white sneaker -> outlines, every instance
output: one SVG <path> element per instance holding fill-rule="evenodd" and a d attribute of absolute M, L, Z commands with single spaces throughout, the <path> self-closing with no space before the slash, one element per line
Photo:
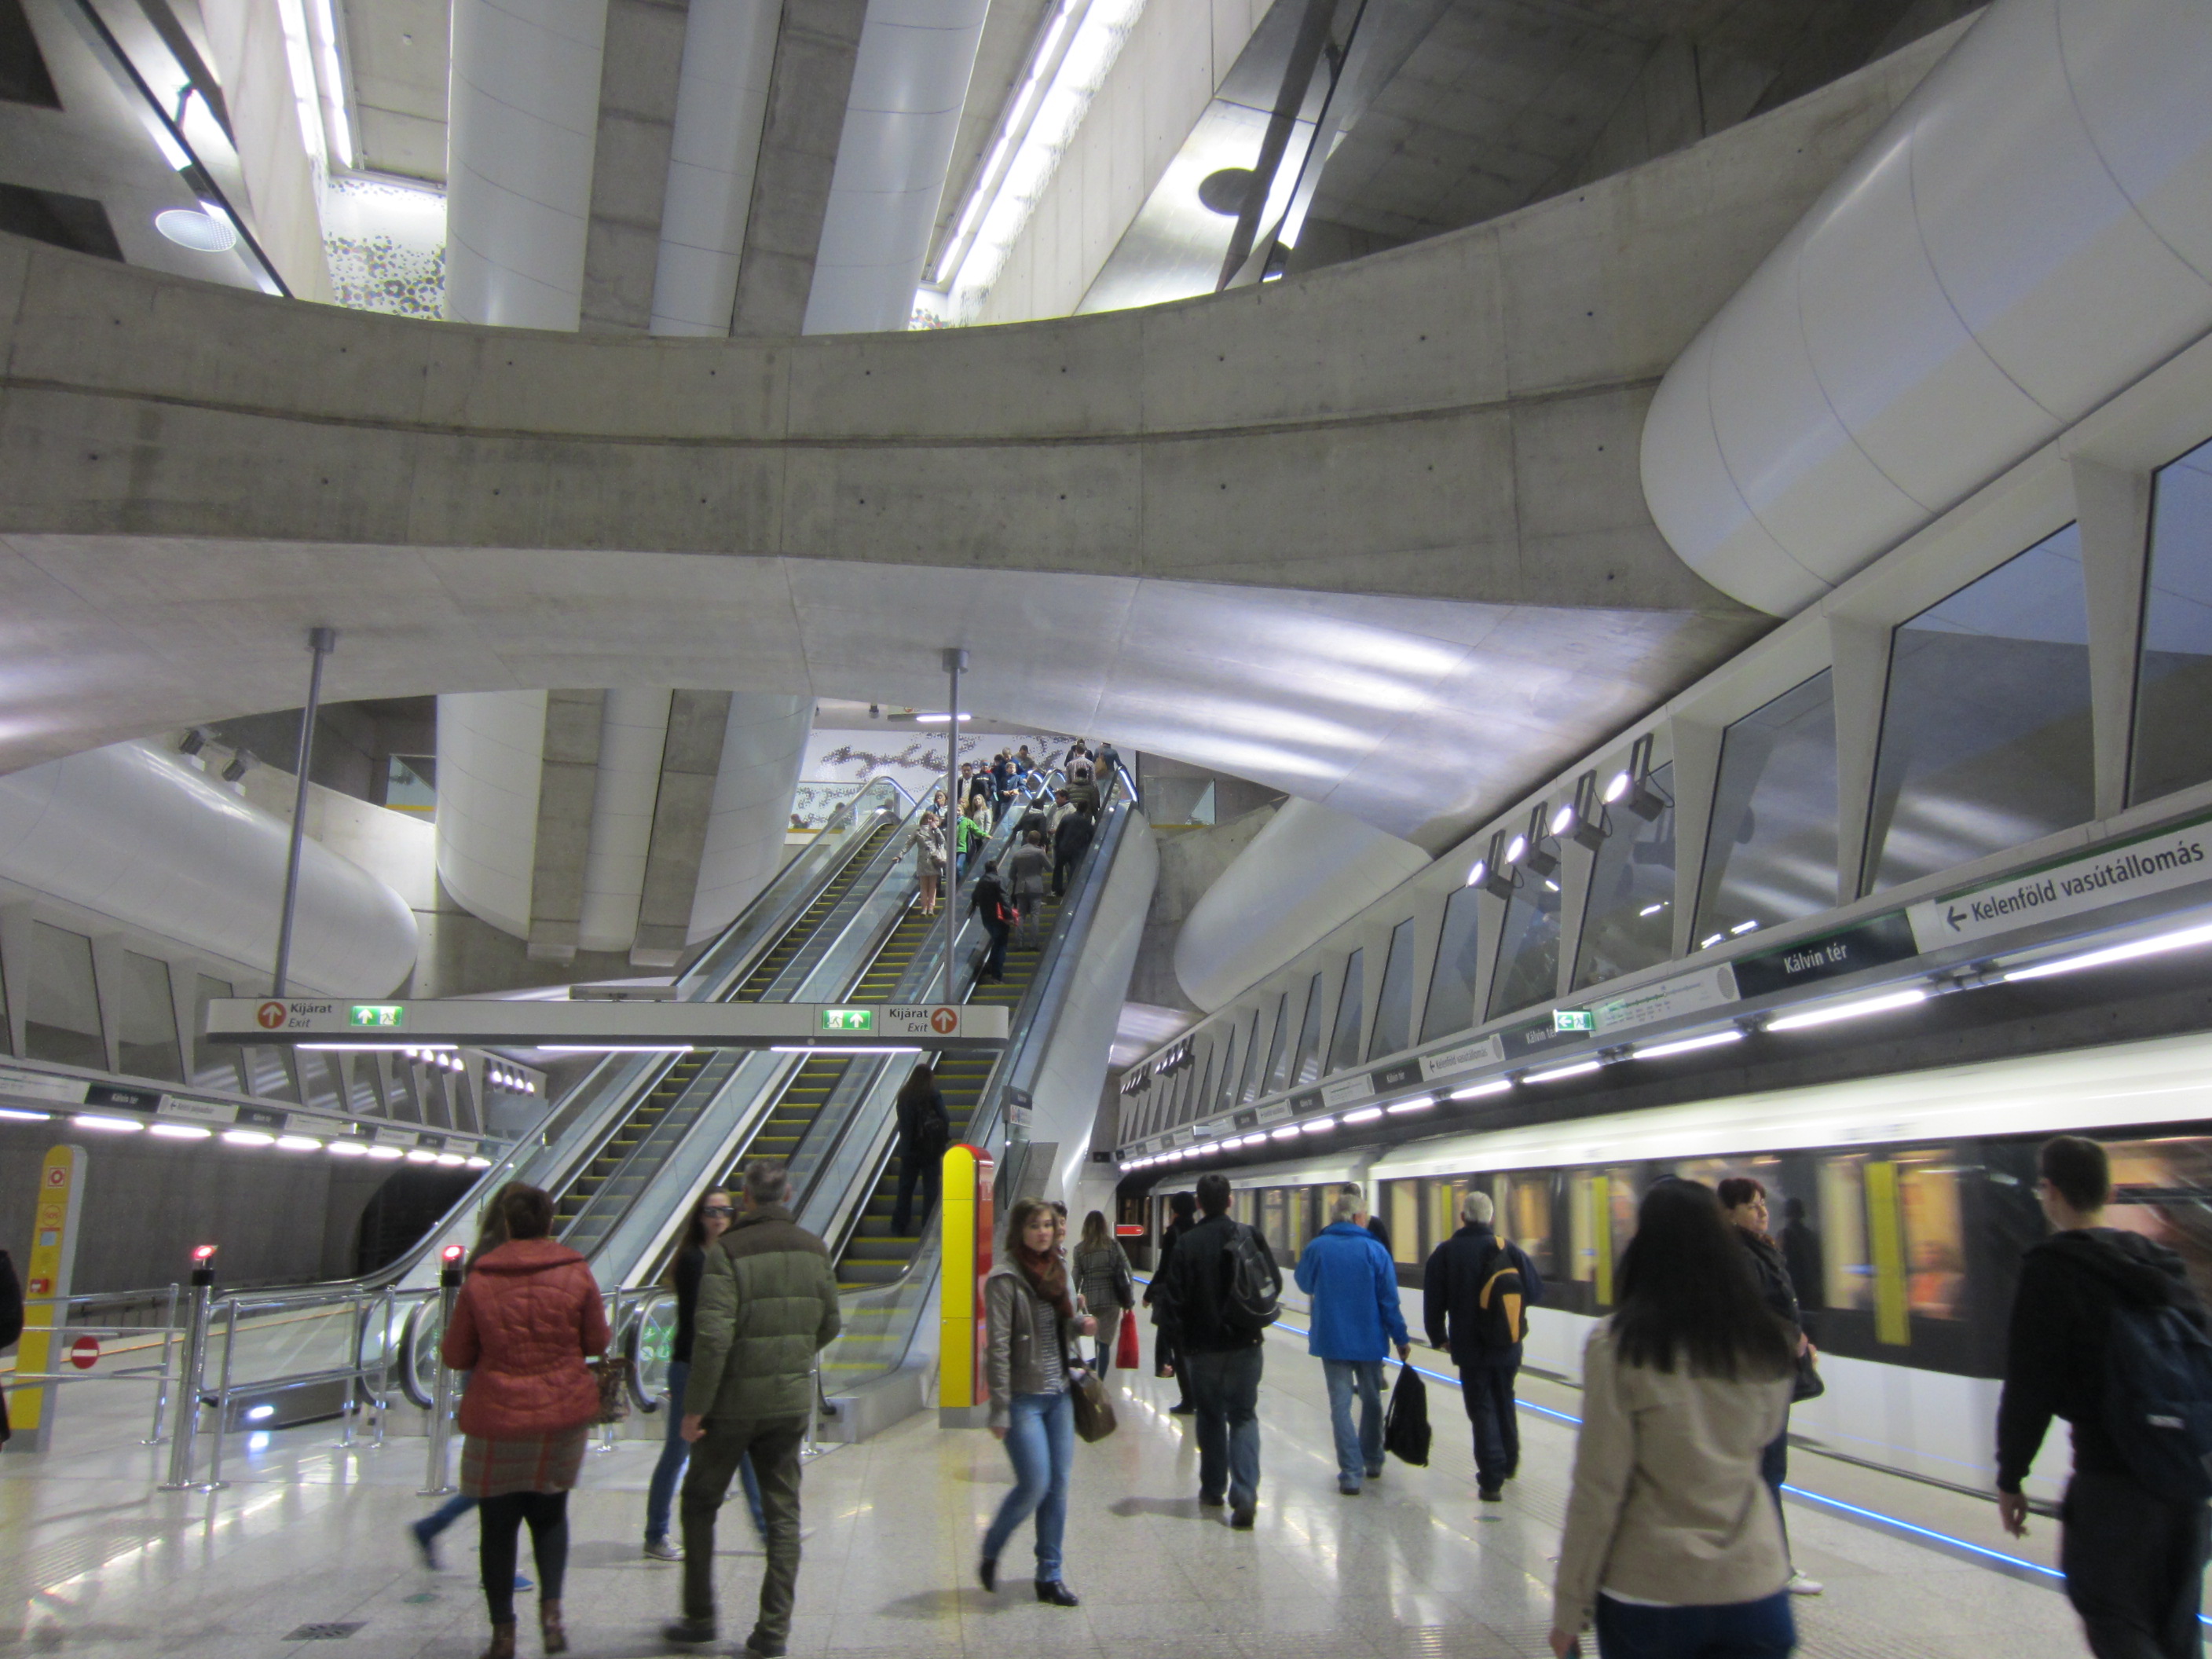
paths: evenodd
<path fill-rule="evenodd" d="M 684 1558 L 682 1547 L 672 1539 L 647 1540 L 644 1546 L 644 1555 L 649 1559 L 665 1561 L 681 1561 Z"/>
<path fill-rule="evenodd" d="M 1787 1592 L 1794 1595 L 1812 1596 L 1821 1595 L 1825 1587 L 1821 1583 L 1812 1579 L 1800 1571 L 1793 1569 L 1786 1587 Z"/>

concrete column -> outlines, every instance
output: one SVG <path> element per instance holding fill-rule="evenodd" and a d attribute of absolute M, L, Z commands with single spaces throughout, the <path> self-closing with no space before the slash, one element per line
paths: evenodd
<path fill-rule="evenodd" d="M 635 942 L 669 724 L 672 693 L 665 690 L 623 689 L 605 694 L 595 799 L 591 809 L 589 853 L 582 869 L 582 948 L 596 951 L 628 951 Z"/>
<path fill-rule="evenodd" d="M 655 334 L 718 336 L 729 334 L 775 63 L 781 8 L 773 0 L 693 0 L 688 9 L 653 293 L 651 329 Z"/>
<path fill-rule="evenodd" d="M 470 913 L 518 939 L 528 938 L 548 694 L 541 691 L 450 694 L 439 696 L 438 750 L 437 870 L 447 890 Z"/>
<path fill-rule="evenodd" d="M 685 0 L 607 0 L 605 40 L 585 254 L 580 325 L 587 331 L 644 332 L 651 317 L 686 37 Z"/>
<path fill-rule="evenodd" d="M 685 945 L 732 701 L 728 692 L 680 690 L 672 693 L 635 942 L 630 953 L 633 964 L 643 968 L 672 968 L 680 961 Z"/>
<path fill-rule="evenodd" d="M 601 726 L 608 695 L 599 690 L 552 690 L 546 694 L 528 917 L 527 954 L 532 959 L 568 962 L 574 957 L 585 903 L 586 860 L 594 830 L 594 803 L 600 780 Z"/>
<path fill-rule="evenodd" d="M 2095 812 L 2100 819 L 2112 817 L 2127 805 L 2153 486 L 2151 474 L 2075 458 L 2071 464 L 2085 582 L 2088 629 Z"/>
<path fill-rule="evenodd" d="M 732 696 L 688 927 L 688 942 L 697 943 L 727 927 L 781 867 L 784 836 L 813 720 L 813 698 L 770 694 Z"/>

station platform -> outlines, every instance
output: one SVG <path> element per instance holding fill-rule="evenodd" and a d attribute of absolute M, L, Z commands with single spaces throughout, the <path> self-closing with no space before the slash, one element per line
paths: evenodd
<path fill-rule="evenodd" d="M 1271 1335 L 1262 1396 L 1263 1496 L 1255 1531 L 1237 1534 L 1195 1503 L 1195 1450 L 1167 1381 L 1117 1373 L 1121 1430 L 1105 1443 L 1079 1449 L 1066 1569 L 1081 1608 L 1048 1608 L 1030 1595 L 1026 1529 L 1010 1549 L 996 1596 L 974 1581 L 977 1540 L 1011 1476 L 1001 1448 L 981 1431 L 940 1431 L 929 1413 L 810 1462 L 793 1655 L 1001 1658 L 1010 1651 L 1157 1659 L 1213 1655 L 1545 1659 L 1552 1567 L 1566 1498 L 1576 1394 L 1536 1379 L 1525 1389 L 1523 1472 L 1499 1505 L 1480 1504 L 1456 1389 L 1431 1384 L 1435 1450 L 1425 1470 L 1396 1462 L 1358 1498 L 1337 1493 L 1321 1370 L 1296 1334 Z M 475 1522 L 466 1517 L 444 1538 L 444 1571 L 425 1571 L 404 1528 L 427 1510 L 422 1439 L 338 1450 L 331 1425 L 233 1441 L 225 1492 L 207 1495 L 155 1492 L 163 1450 L 137 1445 L 144 1419 L 109 1418 L 71 1397 L 48 1454 L 0 1456 L 0 1652 L 270 1659 L 331 1651 L 349 1659 L 471 1659 L 487 1635 L 474 1573 Z M 1796 1601 L 1803 1655 L 1845 1659 L 1936 1659 L 2002 1652 L 2011 1659 L 2072 1659 L 2084 1651 L 2073 1614 L 2047 1571 L 2057 1523 L 2039 1519 L 2024 1545 L 2002 1537 L 1989 1502 L 1796 1453 L 1789 1519 L 1797 1563 L 1827 1590 Z M 629 1439 L 591 1457 L 573 1504 L 568 1622 L 577 1656 L 631 1659 L 664 1651 L 656 1630 L 675 1610 L 680 1568 L 641 1558 L 643 1495 L 657 1447 Z M 724 1510 L 723 1626 L 734 1648 L 749 1628 L 761 1561 L 740 1502 Z M 521 1650 L 537 1651 L 527 1594 Z M 1416 1363 L 1443 1375 L 1439 1355 L 1417 1348 Z"/>

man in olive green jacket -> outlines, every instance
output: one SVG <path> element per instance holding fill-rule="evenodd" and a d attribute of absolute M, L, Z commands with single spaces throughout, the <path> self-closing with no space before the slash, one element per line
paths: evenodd
<path fill-rule="evenodd" d="M 758 1659 L 775 1659 L 786 1653 L 800 1555 L 800 1453 L 813 1401 L 815 1358 L 840 1332 L 839 1294 L 823 1241 L 796 1225 L 788 1209 L 791 1186 L 781 1162 L 761 1159 L 748 1169 L 744 1183 L 744 1213 L 726 1232 L 708 1245 L 699 1294 L 682 1433 L 695 1446 L 680 1499 L 684 1567 L 684 1618 L 664 1627 L 665 1638 L 684 1646 L 712 1643 L 717 1636 L 713 1571 L 716 1517 L 741 1459 L 750 1451 L 765 1510 L 767 1560 L 757 1621 L 744 1652 Z"/>

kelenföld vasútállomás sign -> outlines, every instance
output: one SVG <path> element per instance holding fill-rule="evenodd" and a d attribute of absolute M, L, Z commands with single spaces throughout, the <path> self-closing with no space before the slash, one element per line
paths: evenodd
<path fill-rule="evenodd" d="M 2002 934 L 2043 920 L 2075 915 L 2212 879 L 2212 824 L 2200 822 L 1948 897 L 1915 903 L 1907 912 L 1918 947 L 1923 951 Z"/>

